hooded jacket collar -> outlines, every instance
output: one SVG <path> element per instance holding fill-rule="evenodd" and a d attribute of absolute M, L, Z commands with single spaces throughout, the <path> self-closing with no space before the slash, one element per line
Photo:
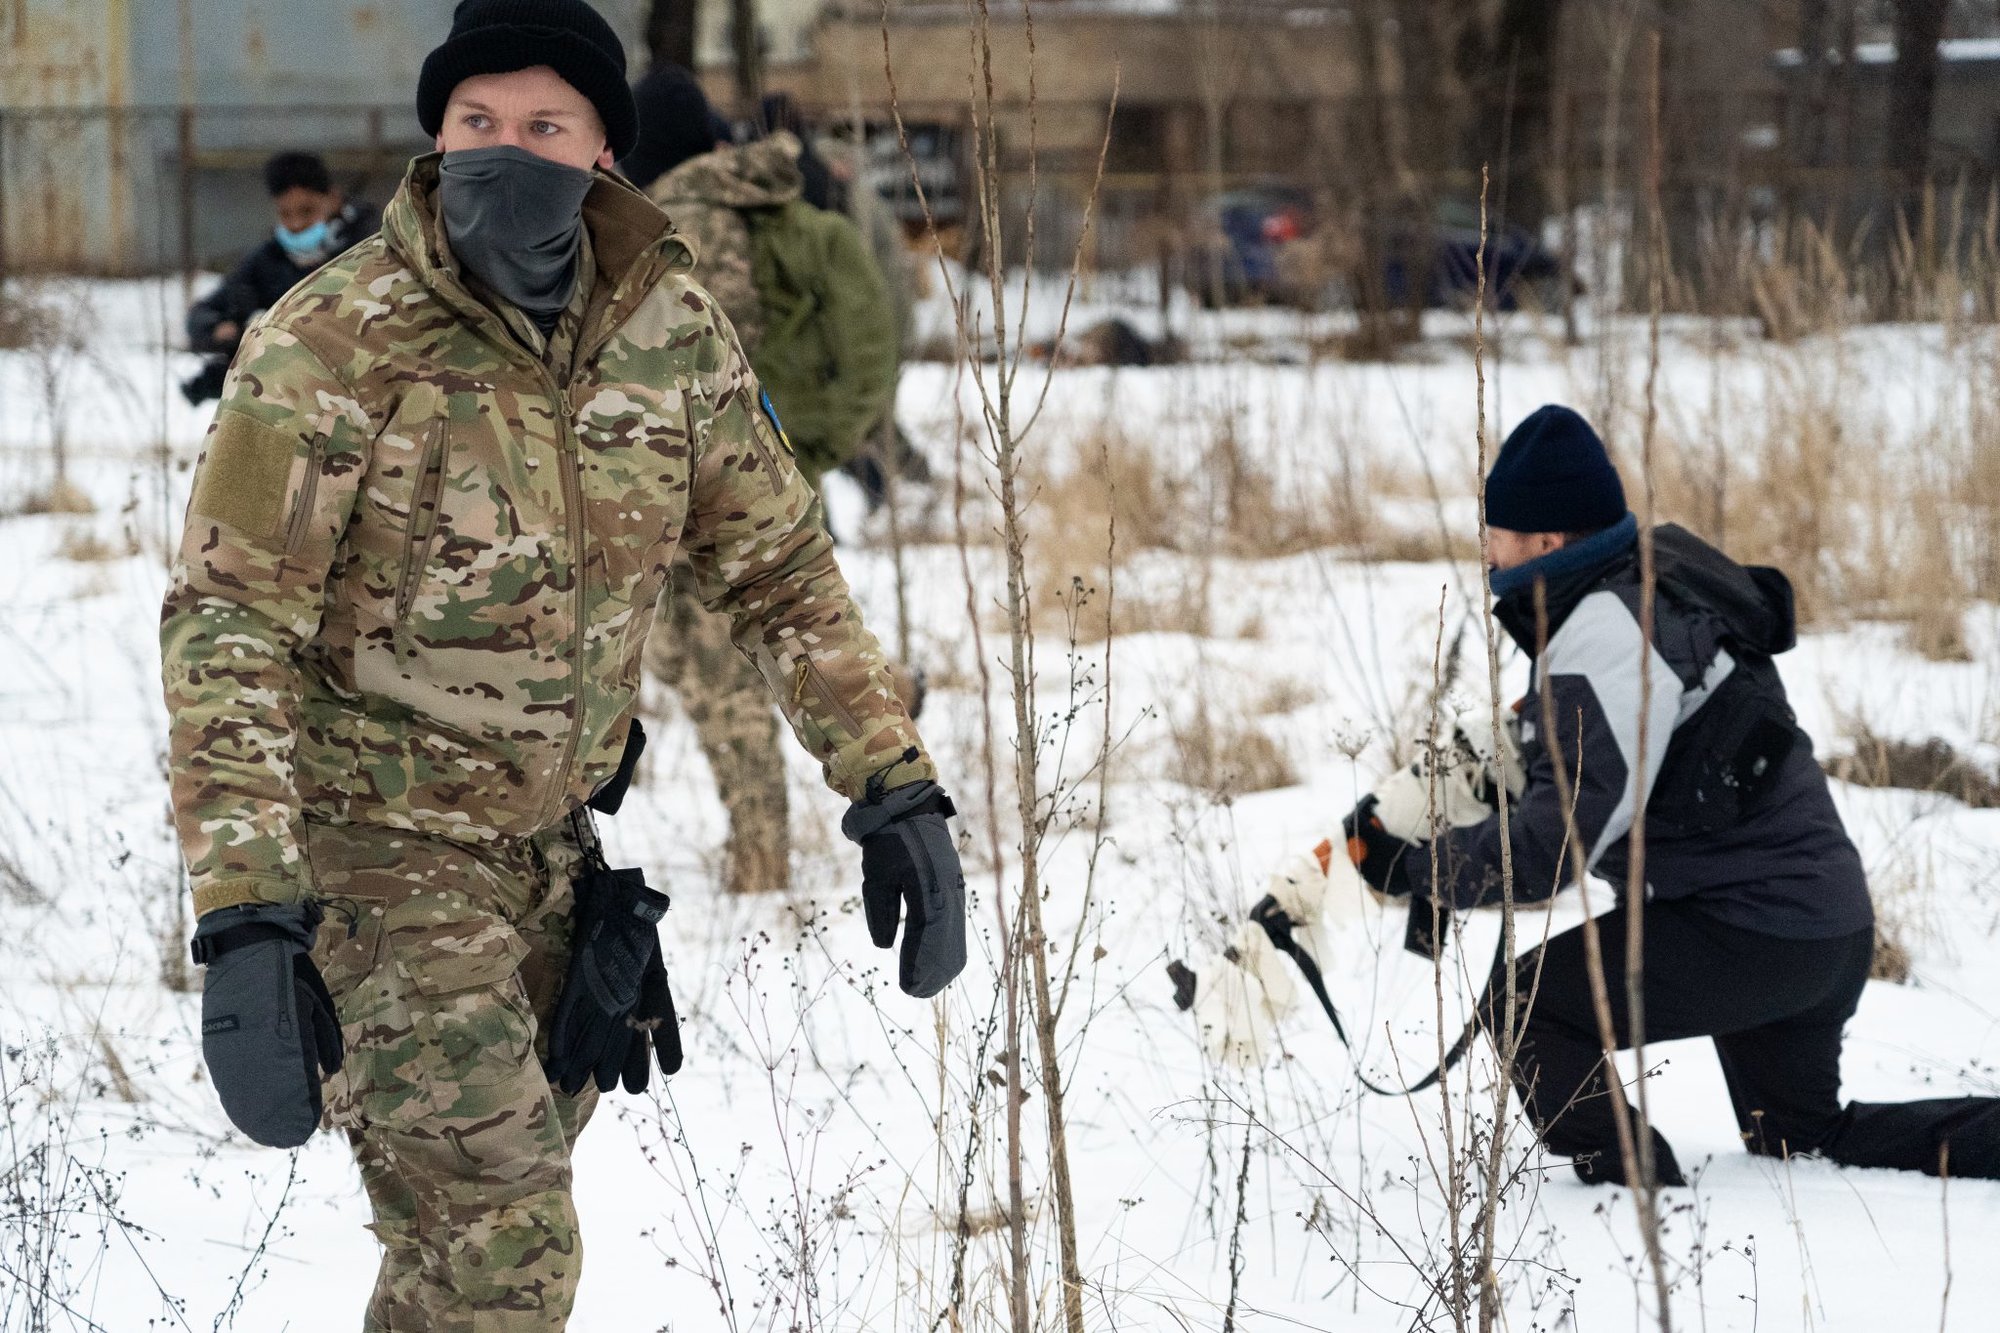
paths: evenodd
<path fill-rule="evenodd" d="M 585 354 L 617 328 L 668 273 L 690 271 L 694 256 L 660 209 L 619 176 L 600 170 L 582 208 L 597 276 L 583 322 Z M 387 244 L 410 268 L 419 281 L 462 320 L 498 341 L 513 341 L 502 316 L 474 294 L 448 244 L 436 203 L 439 152 L 414 157 L 396 194 L 383 213 L 382 233 Z"/>
<path fill-rule="evenodd" d="M 1636 517 L 1629 513 L 1618 523 L 1600 533 L 1509 570 L 1495 572 L 1490 580 L 1495 597 L 1495 615 L 1514 640 L 1532 659 L 1546 638 L 1552 638 L 1564 620 L 1590 590 L 1610 580 L 1621 569 L 1634 563 L 1638 533 Z M 1538 584 L 1545 588 L 1546 627 L 1537 624 L 1535 590 Z"/>

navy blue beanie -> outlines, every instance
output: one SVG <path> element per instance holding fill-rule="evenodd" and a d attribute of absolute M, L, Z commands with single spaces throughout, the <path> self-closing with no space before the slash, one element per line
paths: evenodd
<path fill-rule="evenodd" d="M 1486 480 L 1486 517 L 1491 526 L 1527 533 L 1553 532 L 1560 533 L 1589 532 L 1617 523 L 1628 511 L 1621 480 L 1599 436 L 1583 417 L 1569 408 L 1552 404 L 1541 407 L 1519 424 L 1505 441 Z"/>

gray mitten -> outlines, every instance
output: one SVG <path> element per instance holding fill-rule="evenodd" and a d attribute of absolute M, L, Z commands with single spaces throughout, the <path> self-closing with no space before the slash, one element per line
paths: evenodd
<path fill-rule="evenodd" d="M 253 1140 L 268 1147 L 293 1148 L 305 1144 L 319 1124 L 322 1107 L 321 1079 L 341 1067 L 343 1051 L 334 1003 L 309 952 L 323 914 L 315 901 L 297 905 L 251 904 L 214 910 L 201 917 L 191 946 L 195 963 L 205 965 L 202 1011 L 203 1057 L 229 1120 Z"/>
<path fill-rule="evenodd" d="M 899 917 L 904 925 L 898 984 L 905 993 L 926 999 L 942 991 L 962 970 L 967 957 L 963 871 L 946 820 L 957 811 L 937 783 L 920 780 L 853 804 L 841 822 L 844 835 L 861 846 L 865 913 L 873 942 L 882 949 L 894 945 Z"/>

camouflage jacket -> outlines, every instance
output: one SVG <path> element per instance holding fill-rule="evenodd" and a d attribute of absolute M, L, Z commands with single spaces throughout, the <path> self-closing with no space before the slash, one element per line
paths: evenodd
<path fill-rule="evenodd" d="M 703 285 L 734 325 L 746 353 L 755 358 L 765 328 L 753 272 L 752 236 L 742 209 L 778 207 L 802 197 L 803 181 L 797 163 L 798 141 L 783 133 L 747 144 L 727 145 L 685 161 L 653 183 L 648 195 L 671 215 L 675 230 L 692 241 Z"/>
<path fill-rule="evenodd" d="M 643 646 L 669 565 L 684 552 L 704 602 L 734 619 L 733 640 L 759 665 L 801 741 L 823 764 L 829 784 L 852 799 L 877 772 L 889 786 L 935 776 L 837 568 L 812 489 L 800 478 L 725 317 L 689 276 L 691 256 L 658 209 L 617 179 L 601 178 L 584 203 L 593 275 L 547 342 L 516 309 L 482 304 L 461 278 L 432 209 L 437 157 L 417 158 L 376 236 L 303 281 L 248 332 L 204 447 L 161 625 L 174 806 L 199 913 L 250 900 L 292 901 L 307 885 L 297 821 L 361 822 L 486 844 L 548 829 L 615 771 L 635 701 Z"/>

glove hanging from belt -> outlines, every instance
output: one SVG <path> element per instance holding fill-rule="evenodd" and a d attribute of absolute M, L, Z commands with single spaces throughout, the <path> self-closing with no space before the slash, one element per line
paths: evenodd
<path fill-rule="evenodd" d="M 668 896 L 648 887 L 639 868 L 611 869 L 594 855 L 574 887 L 576 902 L 571 959 L 551 1025 L 544 1069 L 554 1087 L 573 1097 L 592 1079 L 604 1093 L 621 1083 L 628 1092 L 644 1092 L 650 1080 L 649 1053 L 666 1076 L 678 1072 L 684 1056 L 657 928 L 671 904 Z"/>

